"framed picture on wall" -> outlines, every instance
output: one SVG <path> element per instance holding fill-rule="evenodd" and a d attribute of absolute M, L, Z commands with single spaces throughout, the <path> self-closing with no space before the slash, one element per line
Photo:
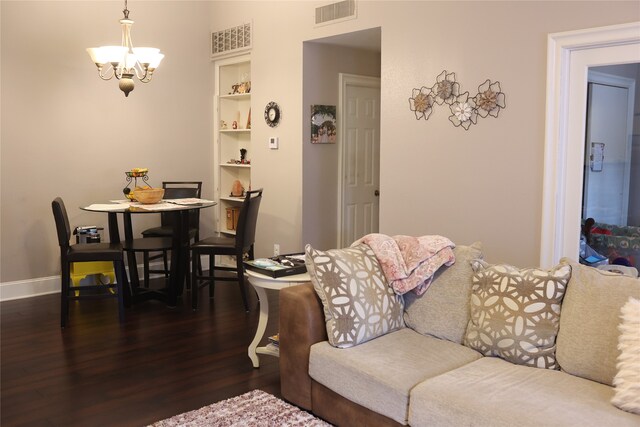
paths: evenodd
<path fill-rule="evenodd" d="M 335 143 L 337 131 L 336 126 L 336 106 L 324 105 L 311 105 L 311 143 L 316 144 Z"/>

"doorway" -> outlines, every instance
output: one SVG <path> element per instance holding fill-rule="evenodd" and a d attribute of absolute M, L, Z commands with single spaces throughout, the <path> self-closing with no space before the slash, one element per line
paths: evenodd
<path fill-rule="evenodd" d="M 381 29 L 379 27 L 307 41 L 303 45 L 303 81 L 302 172 L 302 234 L 303 244 L 310 244 L 315 248 L 324 250 L 343 245 L 339 235 L 342 229 L 340 217 L 342 171 L 340 166 L 342 149 L 344 141 L 340 136 L 341 127 L 345 124 L 336 119 L 338 135 L 334 142 L 320 143 L 312 138 L 311 113 L 313 106 L 335 106 L 338 111 L 341 87 L 339 74 L 345 74 L 380 78 L 381 66 Z"/>
<path fill-rule="evenodd" d="M 580 230 L 586 120 L 587 76 L 589 67 L 640 62 L 640 22 L 549 35 L 547 54 L 547 96 L 542 213 L 540 255 L 540 266 L 552 267 L 564 256 L 577 260 L 580 243 Z"/>
<path fill-rule="evenodd" d="M 630 212 L 630 190 L 640 191 L 640 185 L 631 179 L 635 86 L 635 78 L 638 74 L 638 64 L 626 64 L 621 66 L 591 67 L 589 71 L 585 152 L 582 219 L 594 218 L 597 222 L 620 226 L 637 225 L 627 223 Z M 631 78 L 609 73 L 615 73 L 635 76 Z"/>

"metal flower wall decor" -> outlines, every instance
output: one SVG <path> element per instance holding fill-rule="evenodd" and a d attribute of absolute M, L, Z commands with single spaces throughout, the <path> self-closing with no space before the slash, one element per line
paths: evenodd
<path fill-rule="evenodd" d="M 505 95 L 502 91 L 498 81 L 493 82 L 488 79 L 478 87 L 478 93 L 470 98 L 469 91 L 460 93 L 460 86 L 456 79 L 454 72 L 448 73 L 445 69 L 436 79 L 436 83 L 431 87 L 423 86 L 419 89 L 413 89 L 411 98 L 409 98 L 410 110 L 414 112 L 417 120 L 423 119 L 428 120 L 436 105 L 445 105 L 449 107 L 451 114 L 448 119 L 455 126 L 468 130 L 472 124 L 477 124 L 478 117 L 483 118 L 490 116 L 497 118 L 500 110 L 506 108 Z"/>

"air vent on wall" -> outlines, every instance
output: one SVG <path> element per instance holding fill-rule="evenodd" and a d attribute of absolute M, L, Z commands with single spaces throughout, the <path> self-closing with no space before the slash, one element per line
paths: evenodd
<path fill-rule="evenodd" d="M 241 51 L 250 49 L 252 46 L 252 27 L 251 23 L 247 23 L 238 26 L 211 33 L 211 51 L 212 57 L 216 57 L 235 53 Z"/>
<path fill-rule="evenodd" d="M 352 19 L 356 17 L 356 0 L 345 0 L 316 8 L 315 21 L 316 25 L 323 24 L 327 24 L 348 19 Z"/>

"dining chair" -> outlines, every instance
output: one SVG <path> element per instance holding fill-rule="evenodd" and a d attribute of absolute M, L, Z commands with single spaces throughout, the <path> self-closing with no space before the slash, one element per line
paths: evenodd
<path fill-rule="evenodd" d="M 161 186 L 165 191 L 163 199 L 197 198 L 201 197 L 202 181 L 164 181 Z M 143 266 L 146 278 L 151 273 L 165 274 L 166 279 L 169 274 L 169 267 L 167 250 L 162 250 L 160 254 L 152 255 L 153 250 L 144 252 Z M 170 213 L 164 212 L 161 215 L 161 221 L 160 226 L 149 228 L 141 232 L 143 238 L 160 237 L 172 237 L 174 224 L 173 223 L 175 216 Z M 199 210 L 189 211 L 189 240 L 199 241 L 199 225 L 200 221 Z M 163 258 L 163 269 L 150 269 L 150 261 Z M 190 288 L 190 278 L 187 274 L 187 288 Z M 148 287 L 148 283 L 145 279 L 145 287 Z"/>
<path fill-rule="evenodd" d="M 123 323 L 125 319 L 125 298 L 128 304 L 128 290 L 123 286 L 125 277 L 124 262 L 122 247 L 119 243 L 81 243 L 70 245 L 71 229 L 66 209 L 63 200 L 57 196 L 52 202 L 52 207 L 60 250 L 61 274 L 61 328 L 66 327 L 69 315 L 69 300 L 108 298 L 117 298 L 118 302 L 119 322 Z M 102 284 L 71 286 L 71 263 L 96 262 L 98 261 L 108 261 L 113 262 L 116 284 Z"/>
<path fill-rule="evenodd" d="M 199 289 L 209 286 L 209 298 L 214 298 L 215 281 L 238 281 L 245 309 L 248 313 L 249 309 L 245 287 L 243 258 L 246 253 L 249 259 L 254 259 L 254 247 L 257 219 L 263 191 L 261 188 L 253 191 L 247 191 L 239 213 L 235 237 L 229 237 L 218 235 L 198 241 L 191 246 L 192 274 L 191 280 L 192 284 L 192 309 L 197 310 Z M 236 267 L 216 265 L 216 255 L 226 255 L 235 256 Z M 204 274 L 198 272 L 201 255 L 209 255 L 209 270 Z M 233 276 L 226 275 L 222 276 L 216 275 L 216 271 L 236 272 Z"/>
<path fill-rule="evenodd" d="M 125 240 L 122 245 L 124 252 L 143 253 L 143 260 L 147 260 L 151 252 L 166 252 L 172 249 L 173 245 L 172 237 L 150 237 L 146 238 L 135 238 L 131 240 Z M 149 287 L 151 270 L 144 264 L 143 273 L 143 283 L 145 288 Z M 135 272 L 131 271 L 131 265 L 129 265 L 132 281 L 132 285 L 139 286 L 137 269 Z M 168 279 L 168 274 L 165 278 Z"/>

